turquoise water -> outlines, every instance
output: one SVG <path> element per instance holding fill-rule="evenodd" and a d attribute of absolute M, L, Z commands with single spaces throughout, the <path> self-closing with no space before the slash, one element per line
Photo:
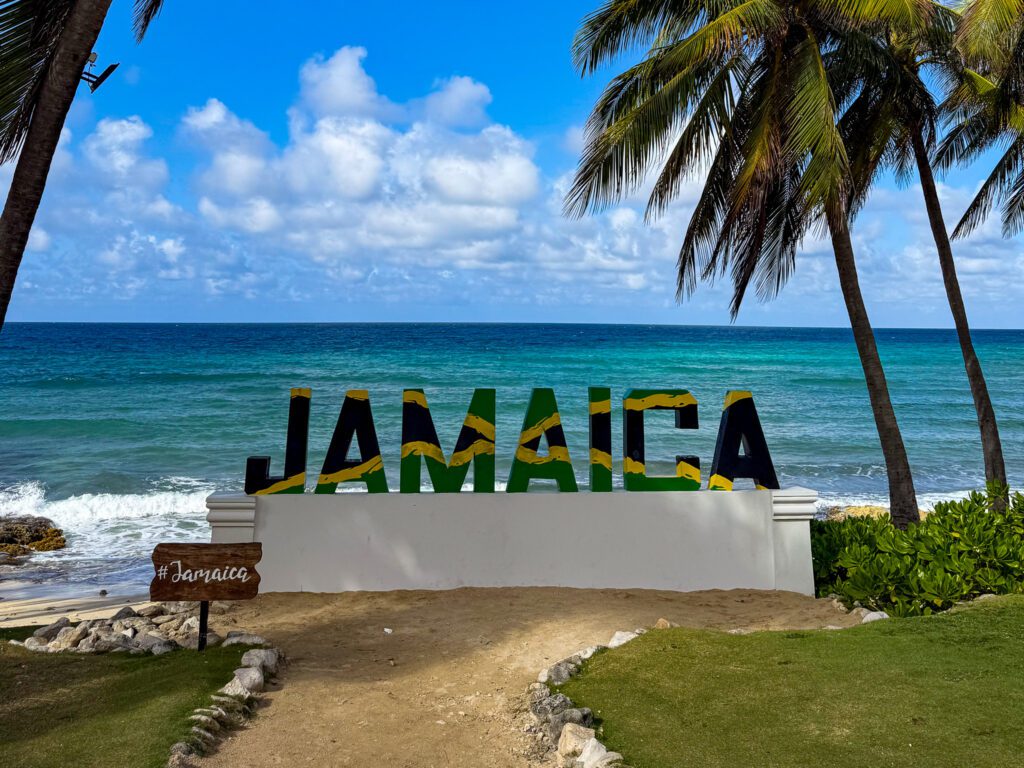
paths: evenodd
<path fill-rule="evenodd" d="M 587 386 L 607 385 L 619 400 L 627 388 L 689 388 L 700 402 L 700 431 L 675 431 L 667 413 L 648 418 L 648 457 L 669 460 L 679 452 L 700 455 L 707 477 L 723 398 L 728 389 L 752 390 L 782 485 L 801 484 L 818 490 L 828 502 L 886 501 L 884 466 L 855 349 L 849 330 L 710 327 L 525 325 L 113 325 L 11 323 L 0 336 L 0 513 L 47 514 L 70 533 L 70 551 L 38 558 L 32 569 L 0 586 L 11 593 L 33 589 L 24 578 L 52 590 L 137 587 L 148 582 L 148 555 L 155 541 L 207 536 L 202 500 L 211 489 L 240 490 L 247 455 L 271 454 L 273 473 L 281 470 L 290 386 L 313 388 L 309 470 L 318 472 L 346 388 L 368 388 L 387 472 L 397 490 L 402 388 L 424 388 L 445 450 L 451 451 L 474 386 L 497 388 L 497 457 L 499 483 L 506 474 L 532 386 L 554 387 L 579 481 L 585 485 L 587 468 Z M 877 336 L 922 502 L 958 495 L 984 482 L 980 446 L 971 398 L 954 332 L 943 330 L 879 330 Z M 1000 422 L 1009 475 L 1017 485 L 1024 476 L 1024 331 L 980 331 L 974 334 Z M 613 414 L 613 445 L 621 445 L 621 418 Z"/>

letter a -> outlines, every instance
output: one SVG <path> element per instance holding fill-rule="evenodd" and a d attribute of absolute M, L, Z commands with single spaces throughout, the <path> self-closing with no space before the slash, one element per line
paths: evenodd
<path fill-rule="evenodd" d="M 317 494 L 334 493 L 338 484 L 345 482 L 364 482 L 369 493 L 387 493 L 389 489 L 371 412 L 368 392 L 364 390 L 349 390 L 346 394 L 323 465 L 316 489 Z M 353 436 L 357 438 L 360 458 L 356 460 L 347 459 Z"/>
<path fill-rule="evenodd" d="M 729 391 L 726 395 L 709 483 L 709 490 L 732 490 L 736 478 L 751 478 L 758 490 L 778 489 L 779 485 L 773 464 L 751 393 L 747 391 Z"/>

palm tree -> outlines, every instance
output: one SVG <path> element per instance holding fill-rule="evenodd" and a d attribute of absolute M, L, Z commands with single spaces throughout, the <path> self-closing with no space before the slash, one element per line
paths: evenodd
<path fill-rule="evenodd" d="M 730 272 L 734 288 L 731 310 L 734 318 L 752 281 L 762 299 L 774 298 L 793 271 L 799 243 L 812 226 L 829 231 L 841 286 L 863 370 L 888 474 L 891 518 L 897 526 L 920 520 L 910 468 L 860 287 L 849 226 L 851 170 L 823 57 L 851 30 L 886 22 L 899 30 L 919 23 L 921 0 L 818 0 L 812 3 L 775 0 L 610 0 L 585 20 L 573 43 L 576 65 L 584 75 L 640 44 L 650 45 L 643 60 L 613 79 L 597 102 L 586 128 L 586 146 L 565 206 L 573 216 L 608 205 L 642 184 L 655 165 L 661 165 L 647 208 L 648 218 L 663 212 L 686 178 L 707 170 L 702 192 L 688 226 L 678 261 L 678 296 L 694 291 L 696 282 Z"/>
<path fill-rule="evenodd" d="M 1000 203 L 1003 235 L 1009 237 L 1019 233 L 1024 225 L 1024 76 L 1024 0 L 967 0 L 963 6 L 954 41 L 968 68 L 947 101 L 953 125 L 936 152 L 935 165 L 944 170 L 954 164 L 966 163 L 996 145 L 1006 144 L 1003 153 L 954 230 L 954 239 L 966 236 L 985 220 L 996 203 Z"/>
<path fill-rule="evenodd" d="M 0 0 L 0 164 L 18 158 L 0 221 L 0 331 L 3 326 L 17 274 L 45 186 L 50 166 L 69 110 L 89 56 L 93 49 L 112 0 Z M 135 30 L 140 41 L 162 5 L 162 0 L 135 0 Z"/>
<path fill-rule="evenodd" d="M 850 154 L 852 185 L 851 212 L 864 203 L 878 170 L 892 168 L 899 179 L 906 180 L 916 165 L 950 309 L 954 320 L 979 425 L 987 482 L 1006 489 L 1006 474 L 997 422 L 982 368 L 974 348 L 964 302 L 930 160 L 934 147 L 940 110 L 922 76 L 922 69 L 931 69 L 936 82 L 956 85 L 966 76 L 953 44 L 958 15 L 935 2 L 919 28 L 899 34 L 887 25 L 871 30 L 850 30 L 827 60 L 833 90 L 839 102 L 848 104 L 839 125 Z"/>

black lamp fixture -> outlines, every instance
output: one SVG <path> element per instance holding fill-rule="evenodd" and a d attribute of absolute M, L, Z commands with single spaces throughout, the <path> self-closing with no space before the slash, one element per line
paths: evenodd
<path fill-rule="evenodd" d="M 91 92 L 95 92 L 102 84 L 114 71 L 119 65 L 119 63 L 111 64 L 98 75 L 96 75 L 91 71 L 97 60 L 98 56 L 96 52 L 92 52 L 88 59 L 88 66 L 87 71 L 83 72 L 81 79 L 89 85 Z"/>

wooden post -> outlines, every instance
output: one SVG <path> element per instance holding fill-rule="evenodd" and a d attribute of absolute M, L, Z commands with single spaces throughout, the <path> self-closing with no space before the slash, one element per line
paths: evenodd
<path fill-rule="evenodd" d="M 197 650 L 201 652 L 205 650 L 207 642 L 209 609 L 209 601 L 204 600 L 200 602 L 199 629 Z"/>

